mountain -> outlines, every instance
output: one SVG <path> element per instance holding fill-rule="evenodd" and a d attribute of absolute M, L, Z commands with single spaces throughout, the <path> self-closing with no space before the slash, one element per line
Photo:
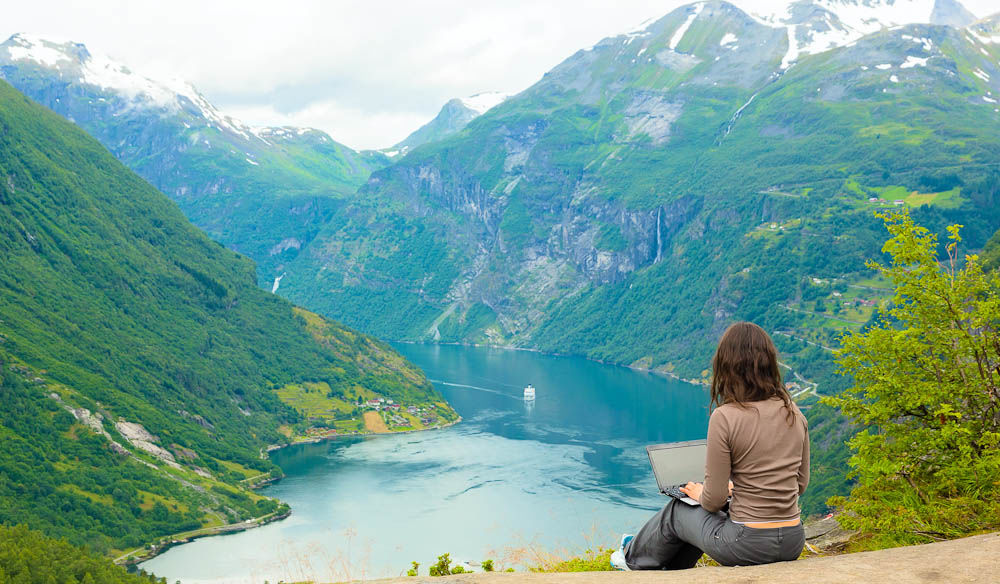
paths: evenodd
<path fill-rule="evenodd" d="M 1000 44 L 1000 12 L 989 17 L 980 20 L 969 27 L 969 31 L 981 42 L 985 44 Z"/>
<path fill-rule="evenodd" d="M 82 130 L 0 81 L 0 350 L 0 525 L 22 524 L 101 552 L 123 551 L 177 532 L 278 515 L 288 510 L 279 502 L 245 488 L 280 472 L 262 454 L 262 448 L 314 433 L 360 429 L 357 401 L 381 396 L 436 411 L 442 420 L 456 418 L 421 372 L 385 344 L 298 308 L 256 286 L 253 262 L 214 242 L 187 221 L 175 204 L 122 164 Z"/>
<path fill-rule="evenodd" d="M 174 200 L 194 223 L 225 245 L 257 261 L 263 285 L 280 276 L 283 264 L 298 253 L 320 227 L 368 177 L 371 171 L 388 163 L 386 157 L 377 153 L 359 153 L 335 141 L 322 131 L 304 128 L 252 128 L 218 111 L 203 95 L 183 80 L 152 80 L 103 55 L 91 53 L 84 45 L 70 42 L 55 42 L 19 33 L 0 45 L 0 77 L 38 102 L 80 125 L 128 166 Z"/>
<path fill-rule="evenodd" d="M 688 378 L 702 378 L 717 335 L 734 319 L 752 319 L 774 330 L 797 374 L 835 384 L 826 350 L 845 327 L 861 327 L 885 294 L 864 267 L 865 259 L 878 256 L 884 234 L 872 211 L 906 208 L 932 228 L 959 221 L 972 245 L 980 245 L 996 228 L 1000 45 L 974 37 L 974 30 L 934 24 L 895 24 L 896 11 L 921 2 L 830 2 L 796 3 L 781 22 L 751 15 L 726 2 L 701 2 L 680 8 L 644 28 L 606 39 L 569 57 L 531 87 L 471 121 L 462 132 L 421 147 L 372 175 L 345 213 L 336 215 L 289 267 L 281 290 L 291 299 L 379 336 L 524 346 L 667 371 Z M 818 19 L 851 34 L 823 46 L 798 32 Z M 926 20 L 959 18 L 964 13 L 956 3 L 926 3 Z"/>
<path fill-rule="evenodd" d="M 491 92 L 478 94 L 465 98 L 455 98 L 446 103 L 435 118 L 411 134 L 405 139 L 388 150 L 383 152 L 391 156 L 405 153 L 409 150 L 426 143 L 442 139 L 460 131 L 471 121 L 497 105 L 510 96 L 502 93 Z"/>

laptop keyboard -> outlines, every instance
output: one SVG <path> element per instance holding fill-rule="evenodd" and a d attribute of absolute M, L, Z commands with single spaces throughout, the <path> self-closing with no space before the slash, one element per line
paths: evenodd
<path fill-rule="evenodd" d="M 684 486 L 684 484 L 679 484 L 668 487 L 663 490 L 663 494 L 667 495 L 674 498 L 679 499 L 687 498 L 689 496 L 681 491 L 680 487 Z"/>

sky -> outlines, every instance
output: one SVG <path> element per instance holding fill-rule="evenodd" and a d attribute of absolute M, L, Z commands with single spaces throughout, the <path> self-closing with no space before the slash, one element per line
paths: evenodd
<path fill-rule="evenodd" d="M 448 99 L 489 91 L 516 93 L 531 85 L 550 69 L 580 49 L 665 14 L 691 0 L 432 0 L 411 1 L 347 0 L 172 0 L 168 3 L 155 0 L 43 0 L 5 5 L 0 31 L 2 39 L 19 32 L 84 43 L 92 51 L 104 53 L 150 77 L 179 77 L 189 81 L 223 112 L 252 125 L 288 125 L 317 127 L 354 149 L 390 147 L 431 119 Z M 774 11 L 788 0 L 737 0 L 737 4 L 758 12 Z M 996 0 L 963 0 L 964 6 L 981 17 L 996 10 Z"/>

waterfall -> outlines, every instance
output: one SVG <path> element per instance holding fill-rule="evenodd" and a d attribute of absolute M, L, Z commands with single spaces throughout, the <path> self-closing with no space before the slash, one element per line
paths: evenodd
<path fill-rule="evenodd" d="M 283 275 L 277 277 L 274 281 L 273 283 L 271 292 L 276 293 L 279 287 L 281 279 L 285 276 L 285 273 L 281 274 Z"/>
<path fill-rule="evenodd" d="M 658 207 L 657 211 L 656 230 L 656 242 L 657 248 L 656 255 L 654 260 L 654 264 L 657 263 L 661 260 L 662 252 L 661 224 L 661 219 L 662 207 Z"/>

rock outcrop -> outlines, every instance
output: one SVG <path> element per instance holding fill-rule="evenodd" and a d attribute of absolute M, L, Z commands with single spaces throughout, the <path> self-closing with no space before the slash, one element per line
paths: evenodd
<path fill-rule="evenodd" d="M 851 554 L 820 557 L 760 566 L 724 568 L 708 567 L 681 571 L 542 573 L 482 573 L 457 575 L 441 578 L 417 577 L 378 580 L 377 584 L 494 584 L 602 584 L 606 583 L 639 584 L 738 584 L 807 582 L 811 584 L 878 583 L 940 583 L 995 584 L 1000 573 L 1000 532 L 961 539 L 924 545 Z"/>

